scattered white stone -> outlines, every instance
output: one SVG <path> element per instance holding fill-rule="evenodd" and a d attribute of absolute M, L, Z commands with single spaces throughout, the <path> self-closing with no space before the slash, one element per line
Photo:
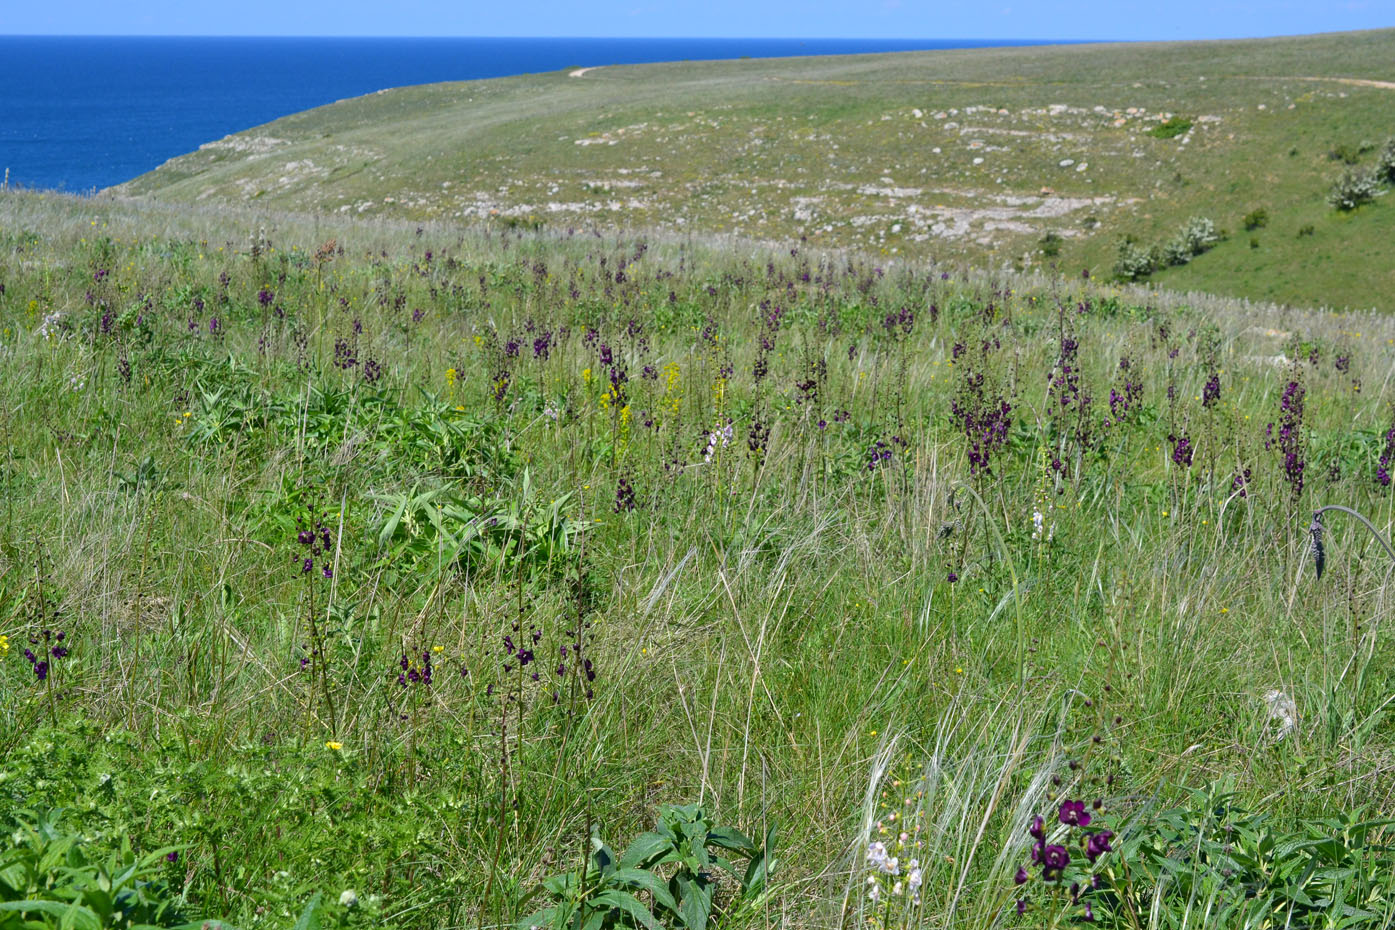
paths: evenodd
<path fill-rule="evenodd" d="M 921 119 L 924 115 L 922 111 L 917 108 L 913 108 L 912 112 L 913 118 L 917 119 Z"/>
<path fill-rule="evenodd" d="M 1086 171 L 1088 168 L 1088 163 L 1083 162 L 1076 166 L 1076 172 L 1079 173 Z"/>
<path fill-rule="evenodd" d="M 1075 163 L 1073 159 L 1068 158 L 1062 159 L 1059 163 L 1059 167 L 1063 168 L 1072 166 Z"/>
<path fill-rule="evenodd" d="M 985 159 L 982 157 L 977 157 L 973 159 L 972 164 L 976 165 L 980 165 L 984 163 Z"/>

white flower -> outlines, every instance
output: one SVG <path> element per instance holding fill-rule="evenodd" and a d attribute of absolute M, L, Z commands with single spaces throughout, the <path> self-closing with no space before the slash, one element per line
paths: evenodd
<path fill-rule="evenodd" d="M 38 330 L 39 335 L 46 340 L 56 337 L 62 338 L 63 333 L 60 326 L 62 314 L 56 311 L 45 315 Z"/>
<path fill-rule="evenodd" d="M 1034 529 L 1032 535 L 1033 539 L 1041 539 L 1044 523 L 1044 515 L 1039 511 L 1034 511 L 1033 516 L 1033 525 Z"/>
<path fill-rule="evenodd" d="M 893 885 L 892 891 L 893 896 L 900 896 L 903 890 L 903 886 L 902 882 L 898 881 Z"/>
<path fill-rule="evenodd" d="M 339 898 L 339 903 L 341 907 L 347 908 L 351 908 L 357 905 L 358 901 L 358 897 L 356 893 L 353 889 L 346 889 L 341 894 Z"/>
<path fill-rule="evenodd" d="M 867 851 L 867 860 L 870 865 L 879 869 L 884 868 L 884 865 L 888 858 L 884 843 L 878 841 L 870 844 Z"/>
<path fill-rule="evenodd" d="M 923 874 L 918 862 L 918 860 L 912 859 L 909 864 L 909 872 L 907 878 L 907 886 L 912 896 L 918 896 L 923 880 Z"/>
<path fill-rule="evenodd" d="M 1271 690 L 1263 696 L 1268 710 L 1271 733 L 1272 737 L 1276 742 L 1284 739 L 1292 733 L 1296 726 L 1297 711 L 1295 701 L 1283 692 L 1276 690 Z"/>
<path fill-rule="evenodd" d="M 871 902 L 875 904 L 879 901 L 881 894 L 881 890 L 880 886 L 876 881 L 875 877 L 869 876 L 867 881 L 869 886 L 868 897 Z"/>

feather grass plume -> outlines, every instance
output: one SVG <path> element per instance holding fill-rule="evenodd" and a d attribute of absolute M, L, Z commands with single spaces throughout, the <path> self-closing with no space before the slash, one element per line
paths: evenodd
<path fill-rule="evenodd" d="M 1341 505 L 1327 505 L 1315 511 L 1309 527 L 1310 541 L 1310 552 L 1313 558 L 1317 577 L 1319 581 L 1324 573 L 1326 560 L 1323 538 L 1324 526 L 1322 519 L 1324 513 L 1335 510 L 1354 516 L 1369 530 L 1395 563 L 1395 551 L 1370 520 L 1355 510 Z"/>

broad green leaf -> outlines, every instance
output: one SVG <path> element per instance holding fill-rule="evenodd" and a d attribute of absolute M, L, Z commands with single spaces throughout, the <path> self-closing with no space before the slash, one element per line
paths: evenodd
<path fill-rule="evenodd" d="M 629 868 L 652 865 L 667 853 L 673 851 L 673 845 L 670 839 L 658 833 L 646 832 L 637 837 L 623 853 L 619 862 L 621 868 Z"/>
<path fill-rule="evenodd" d="M 592 900 L 595 904 L 601 904 L 618 909 L 628 914 L 649 930 L 663 930 L 662 926 L 656 921 L 650 911 L 632 895 L 625 892 L 612 889 L 595 896 Z"/>
<path fill-rule="evenodd" d="M 610 881 L 615 884 L 631 886 L 647 891 L 651 894 L 656 902 L 671 911 L 677 911 L 677 903 L 668 889 L 667 884 L 661 877 L 645 869 L 633 868 L 620 868 L 610 875 Z"/>
<path fill-rule="evenodd" d="M 756 848 L 752 840 L 740 831 L 730 827 L 718 827 L 709 831 L 707 839 L 709 843 L 733 851 L 742 853 L 748 856 L 755 854 Z"/>
<path fill-rule="evenodd" d="M 321 900 L 323 895 L 317 892 L 311 898 L 294 926 L 293 930 L 320 930 L 322 915 Z"/>

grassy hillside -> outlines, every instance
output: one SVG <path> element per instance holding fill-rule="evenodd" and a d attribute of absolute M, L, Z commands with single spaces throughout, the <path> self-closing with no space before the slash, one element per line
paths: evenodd
<path fill-rule="evenodd" d="M 0 927 L 186 927 L 525 928 L 988 930 L 1093 924 L 1118 930 L 1230 927 L 1383 930 L 1395 921 L 1395 854 L 1384 815 L 1395 803 L 1390 559 L 1351 518 L 1328 514 L 1322 577 L 1315 577 L 1308 526 L 1318 505 L 1341 502 L 1392 525 L 1392 315 L 1307 313 L 1217 297 L 1187 299 L 1044 275 L 962 274 L 908 261 L 890 269 L 847 253 L 497 229 L 0 193 L 0 482 Z M 684 848 L 635 858 L 643 869 L 542 882 L 580 868 L 596 836 L 620 851 L 662 818 Z M 595 918 L 539 917 L 553 890 Z M 690 803 L 751 838 L 696 827 Z M 113 905 L 112 876 L 136 879 Z"/>
<path fill-rule="evenodd" d="M 623 66 L 388 90 L 299 114 L 208 144 L 114 190 L 118 193 L 168 200 L 425 220 L 463 218 L 570 228 L 631 228 L 722 233 L 781 243 L 854 247 L 890 262 L 909 257 L 993 267 L 1050 266 L 1108 274 L 1122 236 L 1160 244 L 1191 216 L 1206 216 L 1229 235 L 1220 246 L 1183 267 L 1154 274 L 1157 284 L 1315 306 L 1395 309 L 1395 202 L 1385 199 L 1343 215 L 1323 200 L 1331 181 L 1346 165 L 1330 157 L 1340 147 L 1368 165 L 1375 155 L 1362 147 L 1395 134 L 1395 30 L 1268 40 L 963 50 L 841 57 Z M 1244 231 L 1241 217 L 1261 207 L 1270 217 L 1264 228 Z"/>

